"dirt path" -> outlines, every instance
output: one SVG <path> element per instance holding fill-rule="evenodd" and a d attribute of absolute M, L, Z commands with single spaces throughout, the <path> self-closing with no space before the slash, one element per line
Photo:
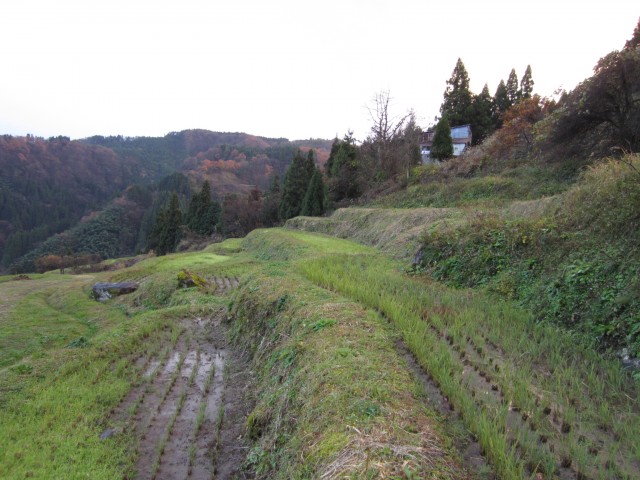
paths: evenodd
<path fill-rule="evenodd" d="M 189 319 L 183 322 L 184 330 L 174 346 L 169 345 L 156 358 L 142 358 L 137 361 L 141 372 L 141 380 L 129 393 L 114 413 L 113 422 L 116 427 L 134 431 L 139 440 L 135 479 L 193 479 L 198 480 L 247 478 L 241 467 L 246 457 L 247 450 L 242 437 L 247 411 L 245 391 L 249 381 L 246 366 L 227 344 L 219 317 Z"/>

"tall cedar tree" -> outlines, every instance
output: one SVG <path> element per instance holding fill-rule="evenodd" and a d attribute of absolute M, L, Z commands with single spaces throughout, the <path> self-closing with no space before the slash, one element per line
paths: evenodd
<path fill-rule="evenodd" d="M 341 141 L 337 137 L 333 143 L 329 157 L 325 166 L 325 170 L 328 178 L 328 193 L 330 201 L 334 202 L 338 202 L 344 199 L 352 199 L 357 197 L 361 194 L 360 163 L 358 159 L 359 151 L 351 132 L 348 132 Z"/>
<path fill-rule="evenodd" d="M 280 217 L 279 210 L 282 196 L 280 180 L 278 175 L 274 174 L 271 180 L 269 189 L 264 197 L 260 214 L 260 216 L 262 223 L 265 227 L 272 227 L 280 223 Z"/>
<path fill-rule="evenodd" d="M 173 191 L 168 207 L 160 212 L 151 233 L 149 241 L 149 248 L 155 249 L 156 254 L 161 256 L 174 251 L 181 239 L 182 213 L 179 206 L 179 202 L 177 194 Z"/>
<path fill-rule="evenodd" d="M 484 140 L 494 129 L 495 126 L 492 114 L 492 99 L 487 85 L 485 85 L 480 95 L 474 96 L 473 103 L 473 116 L 471 124 L 473 141 L 474 144 L 478 144 Z"/>
<path fill-rule="evenodd" d="M 299 149 L 294 157 L 292 163 L 286 173 L 283 187 L 282 198 L 280 206 L 280 216 L 283 221 L 294 217 L 300 214 L 304 198 L 315 169 L 315 165 L 313 157 L 313 150 L 310 150 L 306 158 Z"/>
<path fill-rule="evenodd" d="M 211 235 L 215 230 L 220 220 L 221 207 L 218 202 L 212 201 L 211 196 L 210 185 L 208 181 L 205 181 L 200 192 L 194 195 L 191 200 L 185 219 L 185 223 L 188 228 L 194 232 L 203 235 Z"/>
<path fill-rule="evenodd" d="M 431 157 L 437 160 L 445 160 L 449 158 L 453 155 L 453 147 L 451 133 L 451 129 L 447 118 L 446 116 L 441 118 L 436 126 L 434 136 L 433 143 L 431 149 Z"/>
<path fill-rule="evenodd" d="M 409 179 L 411 169 L 416 166 L 420 165 L 422 161 L 422 157 L 420 149 L 420 138 L 422 134 L 422 130 L 418 125 L 414 113 L 410 112 L 404 129 L 401 136 L 398 141 L 397 155 L 406 174 L 406 179 Z"/>
<path fill-rule="evenodd" d="M 461 59 L 459 58 L 453 71 L 450 79 L 446 81 L 447 85 L 444 94 L 444 100 L 440 110 L 442 117 L 447 116 L 450 125 L 458 126 L 471 123 L 472 109 L 472 94 L 469 88 L 469 78 L 465 67 Z"/>
<path fill-rule="evenodd" d="M 532 72 L 531 67 L 532 66 L 528 65 L 522 78 L 520 84 L 520 95 L 519 95 L 521 99 L 529 99 L 532 95 L 534 82 L 532 78 Z"/>
<path fill-rule="evenodd" d="M 325 190 L 321 172 L 318 168 L 315 168 L 304 198 L 301 213 L 301 215 L 310 216 L 320 216 L 324 213 L 325 199 Z"/>
<path fill-rule="evenodd" d="M 508 94 L 507 89 L 505 82 L 501 80 L 497 88 L 493 98 L 492 107 L 492 111 L 493 121 L 496 128 L 500 128 L 502 124 L 502 117 L 511 105 Z"/>
<path fill-rule="evenodd" d="M 514 105 L 519 99 L 519 87 L 517 75 L 514 68 L 510 73 L 506 84 L 507 96 L 509 100 L 510 106 Z"/>

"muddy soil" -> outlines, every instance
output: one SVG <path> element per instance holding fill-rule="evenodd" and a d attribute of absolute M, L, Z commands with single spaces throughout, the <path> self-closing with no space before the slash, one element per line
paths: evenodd
<path fill-rule="evenodd" d="M 246 362 L 226 343 L 224 328 L 219 317 L 189 319 L 182 322 L 185 328 L 174 347 L 170 345 L 156 357 L 139 359 L 141 380 L 127 395 L 112 417 L 113 431 L 133 431 L 138 439 L 134 479 L 193 479 L 197 480 L 250 478 L 242 468 L 248 449 L 243 437 L 249 406 L 247 402 L 250 380 Z"/>

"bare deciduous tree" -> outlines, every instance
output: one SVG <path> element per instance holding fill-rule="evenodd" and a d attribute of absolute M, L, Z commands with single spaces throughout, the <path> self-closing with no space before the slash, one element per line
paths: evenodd
<path fill-rule="evenodd" d="M 405 124 L 412 116 L 412 111 L 402 116 L 394 116 L 390 114 L 390 105 L 392 98 L 388 90 L 382 90 L 374 96 L 372 106 L 368 107 L 368 111 L 372 122 L 371 133 L 369 140 L 374 148 L 375 158 L 378 169 L 389 176 L 395 175 L 398 169 L 397 167 L 402 164 L 402 159 L 396 158 L 394 144 L 398 138 L 402 135 Z"/>

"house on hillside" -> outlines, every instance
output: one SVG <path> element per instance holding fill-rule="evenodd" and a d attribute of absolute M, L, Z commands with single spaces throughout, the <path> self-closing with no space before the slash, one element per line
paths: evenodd
<path fill-rule="evenodd" d="M 451 134 L 453 146 L 453 156 L 460 156 L 466 148 L 472 144 L 472 134 L 470 125 L 459 126 L 451 127 Z M 423 163 L 428 163 L 433 161 L 430 157 L 431 148 L 433 141 L 435 130 L 431 129 L 422 133 L 420 140 L 420 147 Z"/>

